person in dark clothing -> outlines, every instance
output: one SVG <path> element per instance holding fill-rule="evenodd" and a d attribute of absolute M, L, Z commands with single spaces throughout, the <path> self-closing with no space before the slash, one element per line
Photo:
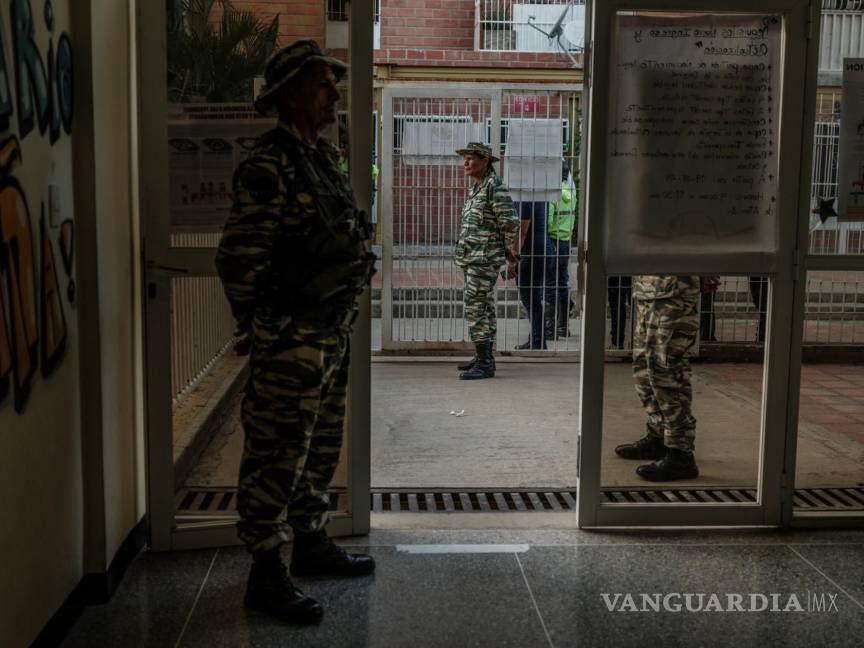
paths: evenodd
<path fill-rule="evenodd" d="M 700 299 L 700 341 L 707 342 L 713 342 L 717 341 L 715 334 L 716 330 L 716 323 L 714 309 L 714 293 L 702 293 Z"/>
<path fill-rule="evenodd" d="M 546 231 L 546 203 L 538 202 L 519 202 L 516 206 L 521 222 L 519 249 L 521 256 L 518 268 L 517 278 L 520 300 L 527 312 L 530 322 L 530 338 L 526 343 L 519 345 L 516 349 L 547 349 L 547 340 L 555 333 L 546 329 L 545 322 L 545 313 L 549 300 L 549 292 L 547 284 L 553 276 L 554 269 L 552 265 L 555 254 Z"/>
<path fill-rule="evenodd" d="M 607 280 L 607 290 L 611 321 L 611 343 L 613 347 L 623 350 L 626 336 L 627 307 L 630 303 L 632 280 L 631 276 L 609 276 Z"/>
<path fill-rule="evenodd" d="M 757 343 L 764 343 L 766 334 L 768 291 L 768 278 L 764 276 L 751 276 L 749 279 L 749 286 L 752 299 L 754 306 L 758 312 Z"/>

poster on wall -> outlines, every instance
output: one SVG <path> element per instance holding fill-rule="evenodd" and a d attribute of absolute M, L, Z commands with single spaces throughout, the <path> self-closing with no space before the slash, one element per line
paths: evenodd
<path fill-rule="evenodd" d="M 215 104 L 177 104 L 172 107 L 168 127 L 171 222 L 172 232 L 201 233 L 221 231 L 231 209 L 233 198 L 232 183 L 233 173 L 255 145 L 257 138 L 275 125 L 275 120 L 262 118 L 244 106 Z"/>
<path fill-rule="evenodd" d="M 842 110 L 840 124 L 840 140 L 838 158 L 838 215 L 840 221 L 864 221 L 864 59 L 858 58 L 854 59 L 846 58 L 843 63 L 842 90 Z"/>
<path fill-rule="evenodd" d="M 606 229 L 607 260 L 631 257 L 634 250 L 666 255 L 684 249 L 697 256 L 703 250 L 743 249 L 759 253 L 772 252 L 775 244 L 778 171 L 779 103 L 782 21 L 771 15 L 687 15 L 618 15 L 607 132 Z"/>

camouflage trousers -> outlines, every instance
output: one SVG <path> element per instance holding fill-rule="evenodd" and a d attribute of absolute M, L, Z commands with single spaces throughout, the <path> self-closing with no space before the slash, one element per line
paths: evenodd
<path fill-rule="evenodd" d="M 466 266 L 464 270 L 464 315 L 469 331 L 469 338 L 474 344 L 490 342 L 494 343 L 496 337 L 497 325 L 494 293 L 498 275 L 498 266 Z"/>
<path fill-rule="evenodd" d="M 694 344 L 699 330 L 698 295 L 693 299 L 674 298 L 645 300 L 634 298 L 635 328 L 633 339 L 633 371 L 636 391 L 647 414 L 647 436 L 662 438 L 667 447 L 693 451 L 696 422 L 691 412 L 692 396 L 690 363 L 684 355 Z"/>
<path fill-rule="evenodd" d="M 288 527 L 306 532 L 323 529 L 328 519 L 328 488 L 338 463 L 342 444 L 349 362 L 349 331 L 338 329 L 305 328 L 291 323 L 269 339 L 267 335 L 255 335 L 251 365 L 251 372 L 241 413 L 245 439 L 238 484 L 238 535 L 251 551 L 277 547 L 288 540 Z"/>

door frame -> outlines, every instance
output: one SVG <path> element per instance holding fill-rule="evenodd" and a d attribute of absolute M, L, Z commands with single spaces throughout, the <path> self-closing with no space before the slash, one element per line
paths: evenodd
<path fill-rule="evenodd" d="M 166 77 L 167 53 L 166 13 L 164 3 L 135 0 L 136 84 L 132 91 L 137 101 L 139 207 L 142 232 L 144 339 L 145 380 L 146 486 L 150 546 L 155 552 L 236 544 L 235 518 L 190 524 L 175 521 L 175 509 L 172 420 L 170 300 L 171 279 L 178 276 L 214 276 L 214 249 L 170 247 L 169 169 L 167 114 L 168 103 Z M 371 353 L 370 290 L 361 297 L 361 310 L 353 336 L 346 435 L 348 463 L 348 509 L 345 515 L 333 516 L 327 530 L 332 535 L 351 535 L 368 533 L 370 512 L 370 377 Z M 356 2 L 351 5 L 349 24 L 349 122 L 367 124 L 366 114 L 372 104 L 373 4 Z M 360 208 L 370 209 L 372 133 L 365 128 L 350 129 L 351 177 Z"/>
<path fill-rule="evenodd" d="M 789 417 L 793 409 L 797 412 L 797 394 L 789 393 L 799 378 L 801 356 L 798 348 L 797 365 L 789 355 L 795 352 L 794 336 L 803 325 L 803 308 L 795 296 L 804 292 L 799 274 L 803 256 L 799 252 L 801 224 L 809 222 L 809 194 L 812 154 L 818 45 L 819 3 L 807 0 L 728 0 L 719 3 L 708 0 L 606 0 L 586 6 L 586 77 L 587 100 L 583 102 L 583 165 L 585 198 L 581 203 L 582 217 L 586 223 L 585 279 L 583 319 L 578 465 L 578 525 L 582 528 L 658 526 L 780 526 L 792 505 L 794 462 L 797 419 Z M 603 436 L 604 349 L 606 268 L 603 251 L 603 205 L 607 124 L 611 93 L 612 22 L 618 11 L 692 11 L 783 15 L 784 20 L 780 150 L 791 152 L 779 158 L 779 210 L 797 216 L 793 219 L 778 219 L 778 248 L 774 263 L 747 259 L 730 273 L 727 260 L 719 260 L 698 270 L 705 274 L 767 274 L 771 279 L 762 399 L 757 502 L 750 504 L 617 504 L 602 502 L 601 479 L 601 455 Z M 634 273 L 675 272 L 675 268 L 634 267 Z M 803 35 L 806 47 L 798 47 Z"/>

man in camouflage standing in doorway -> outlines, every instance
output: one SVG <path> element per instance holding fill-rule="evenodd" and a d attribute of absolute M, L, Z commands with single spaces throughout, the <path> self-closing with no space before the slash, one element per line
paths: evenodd
<path fill-rule="evenodd" d="M 632 287 L 635 322 L 633 345 L 633 370 L 636 391 L 647 414 L 646 436 L 636 442 L 617 446 L 614 452 L 624 459 L 656 461 L 636 468 L 637 475 L 649 481 L 667 481 L 697 478 L 699 473 L 694 457 L 696 421 L 691 412 L 692 399 L 691 370 L 686 354 L 694 346 L 699 330 L 699 311 L 700 289 L 709 290 L 716 286 L 717 279 L 713 277 L 675 276 L 642 275 L 633 277 Z"/>
<path fill-rule="evenodd" d="M 478 142 L 472 142 L 456 153 L 462 156 L 465 172 L 474 182 L 462 210 L 460 231 L 455 250 L 455 263 L 464 269 L 464 311 L 470 339 L 475 344 L 475 356 L 468 362 L 459 364 L 460 379 L 469 380 L 495 377 L 495 365 L 492 349 L 496 337 L 497 327 L 494 293 L 499 271 L 506 259 L 508 263 L 508 275 L 515 276 L 515 264 L 518 259 L 511 249 L 518 239 L 519 221 L 510 196 L 491 164 L 499 159 L 493 155 L 489 146 Z"/>
<path fill-rule="evenodd" d="M 251 347 L 250 376 L 241 413 L 245 441 L 238 486 L 238 533 L 253 557 L 245 598 L 245 605 L 290 623 L 316 623 L 324 616 L 321 605 L 292 585 L 279 552 L 293 530 L 293 548 L 290 569 L 292 575 L 358 576 L 372 573 L 376 564 L 370 556 L 348 554 L 327 538 L 328 488 L 339 459 L 343 433 L 349 360 L 349 339 L 357 309 L 357 299 L 372 275 L 375 257 L 371 251 L 371 224 L 367 215 L 357 208 L 347 177 L 339 170 L 337 149 L 319 135 L 336 120 L 337 82 L 348 69 L 341 61 L 324 56 L 315 41 L 298 41 L 276 53 L 265 69 L 266 85 L 254 105 L 261 114 L 280 116 L 276 128 L 263 135 L 234 176 L 234 203 L 215 261 L 241 335 L 247 336 Z"/>

